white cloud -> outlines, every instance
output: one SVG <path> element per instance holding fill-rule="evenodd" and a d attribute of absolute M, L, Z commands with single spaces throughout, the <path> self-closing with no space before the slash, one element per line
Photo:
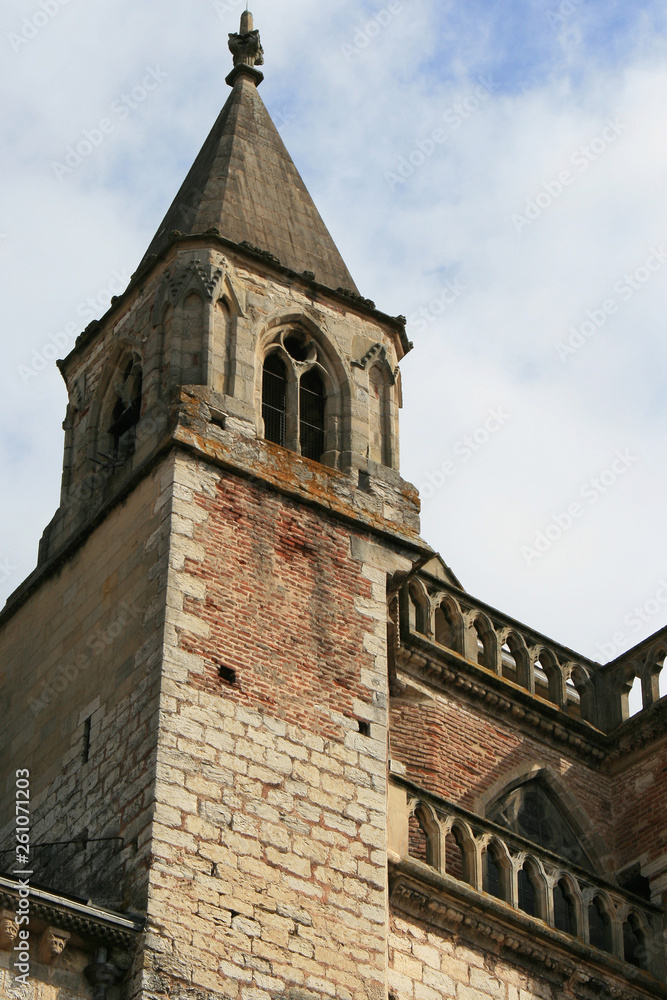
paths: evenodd
<path fill-rule="evenodd" d="M 504 405 L 513 416 L 424 506 L 424 533 L 474 594 L 591 656 L 667 572 L 667 554 L 662 526 L 666 476 L 661 459 L 667 419 L 663 389 L 667 265 L 625 302 L 613 288 L 667 238 L 663 189 L 667 159 L 661 95 L 665 93 L 664 23 L 649 5 L 623 37 L 593 0 L 582 6 L 576 33 L 561 37 L 547 23 L 548 4 L 536 4 L 503 24 L 482 7 L 479 14 L 429 2 L 407 4 L 352 58 L 343 50 L 386 4 L 290 2 L 270 5 L 257 1 L 254 11 L 267 55 L 262 95 L 361 289 L 387 312 L 416 314 L 456 280 L 466 288 L 441 314 L 411 330 L 416 350 L 404 361 L 403 473 L 418 484 L 439 467 L 459 440 L 477 429 L 491 406 Z M 108 285 L 114 271 L 133 271 L 226 96 L 226 32 L 236 29 L 236 12 L 223 24 L 213 6 L 99 1 L 94 7 L 72 0 L 16 55 L 8 44 L 1 74 L 7 97 L 0 134 L 5 150 L 5 199 L 0 208 L 0 257 L 3 277 L 2 468 L 9 479 L 0 502 L 0 555 L 17 566 L 15 577 L 0 586 L 7 595 L 34 564 L 38 537 L 57 505 L 64 394 L 53 369 L 24 386 L 16 369 L 76 317 L 79 305 Z M 626 447 L 641 459 L 539 559 L 528 566 L 520 550 Z M 50 164 L 112 108 L 155 65 L 169 75 L 71 175 L 58 182 Z M 564 364 L 555 348 L 611 297 L 620 309 Z M 392 188 L 384 177 L 441 127 L 447 135 L 402 184 Z M 556 184 L 565 169 L 573 179 L 519 234 L 511 218 Z M 25 5 L 14 0 L 3 11 L 0 41 L 25 15 Z M 475 90 L 490 78 L 497 86 L 473 109 Z M 627 126 L 611 141 L 608 119 Z M 663 625 L 659 618 L 646 623 L 645 635 Z M 643 637 L 628 630 L 627 646 Z"/>

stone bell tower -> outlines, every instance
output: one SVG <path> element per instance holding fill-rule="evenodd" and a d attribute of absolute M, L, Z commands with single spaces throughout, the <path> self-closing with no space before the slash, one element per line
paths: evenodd
<path fill-rule="evenodd" d="M 69 395 L 61 505 L 42 539 L 38 568 L 11 598 L 0 619 L 1 701 L 6 708 L 1 846 L 12 848 L 13 774 L 30 770 L 34 880 L 145 921 L 145 934 L 124 988 L 127 994 L 264 998 L 294 989 L 310 996 L 383 997 L 386 991 L 387 594 L 432 552 L 419 538 L 417 493 L 398 473 L 399 362 L 409 348 L 403 319 L 384 315 L 360 295 L 258 94 L 264 53 L 249 12 L 229 41 L 234 60 L 228 100 L 127 288 L 101 320 L 88 326 L 60 367 Z"/>

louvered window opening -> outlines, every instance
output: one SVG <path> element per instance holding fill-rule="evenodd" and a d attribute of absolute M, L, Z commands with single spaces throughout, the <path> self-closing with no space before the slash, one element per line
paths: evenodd
<path fill-rule="evenodd" d="M 276 354 L 271 354 L 265 361 L 263 373 L 262 410 L 266 439 L 282 446 L 286 445 L 286 408 L 287 382 L 284 364 Z"/>
<path fill-rule="evenodd" d="M 310 459 L 321 461 L 325 448 L 325 397 L 324 386 L 321 378 L 315 370 L 311 370 L 302 376 L 300 384 L 300 438 L 301 454 Z"/>

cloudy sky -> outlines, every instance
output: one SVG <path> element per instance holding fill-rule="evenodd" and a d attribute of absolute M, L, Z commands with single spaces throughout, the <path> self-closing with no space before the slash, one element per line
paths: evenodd
<path fill-rule="evenodd" d="M 423 491 L 423 533 L 473 594 L 595 659 L 607 661 L 667 622 L 667 549 L 664 530 L 667 339 L 667 138 L 667 10 L 659 0 L 471 0 L 252 0 L 266 55 L 263 96 L 361 291 L 387 312 L 407 314 L 415 350 L 403 361 L 402 472 Z M 0 600 L 34 568 L 39 537 L 58 504 L 65 394 L 53 359 L 69 352 L 75 335 L 126 285 L 227 95 L 227 32 L 236 30 L 243 0 L 95 0 L 4 0 L 0 17 L 1 132 L 0 267 L 2 286 Z M 80 164 L 66 154 L 105 119 L 111 126 Z"/>

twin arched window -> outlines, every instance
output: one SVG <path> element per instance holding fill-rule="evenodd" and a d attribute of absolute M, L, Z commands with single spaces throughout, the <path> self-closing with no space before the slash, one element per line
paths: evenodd
<path fill-rule="evenodd" d="M 266 356 L 263 367 L 262 388 L 262 414 L 265 438 L 315 461 L 322 461 L 326 448 L 326 416 L 327 396 L 325 384 L 318 360 L 318 352 L 314 341 L 301 334 L 291 333 L 280 338 L 280 344 Z"/>

